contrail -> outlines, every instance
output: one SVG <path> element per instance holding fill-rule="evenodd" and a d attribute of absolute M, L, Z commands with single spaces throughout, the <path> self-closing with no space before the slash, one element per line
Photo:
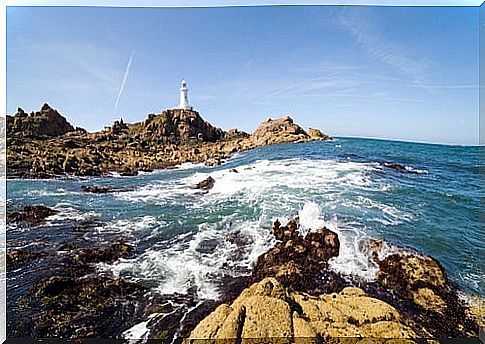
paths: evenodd
<path fill-rule="evenodd" d="M 125 72 L 122 82 L 121 86 L 118 92 L 115 103 L 115 113 L 117 112 L 118 108 L 119 101 L 125 86 L 130 70 L 134 55 L 135 51 L 133 51 L 128 62 Z"/>

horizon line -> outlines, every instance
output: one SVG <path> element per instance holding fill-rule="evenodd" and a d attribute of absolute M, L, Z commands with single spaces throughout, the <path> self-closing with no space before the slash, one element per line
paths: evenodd
<path fill-rule="evenodd" d="M 363 136 L 344 135 L 342 136 L 332 136 L 332 138 L 346 138 L 365 139 L 374 140 L 391 141 L 395 142 L 414 143 L 420 144 L 439 145 L 449 146 L 466 147 L 478 147 L 485 146 L 485 143 L 472 144 L 460 143 L 454 143 L 436 142 L 424 141 L 408 139 L 396 138 L 383 137 Z"/>

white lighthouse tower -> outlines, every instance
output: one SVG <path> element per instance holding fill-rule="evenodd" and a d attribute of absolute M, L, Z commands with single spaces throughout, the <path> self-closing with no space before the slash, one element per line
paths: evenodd
<path fill-rule="evenodd" d="M 180 99 L 178 109 L 192 110 L 192 108 L 189 104 L 187 92 L 188 92 L 188 90 L 186 86 L 186 81 L 183 79 L 181 83 L 180 92 Z"/>

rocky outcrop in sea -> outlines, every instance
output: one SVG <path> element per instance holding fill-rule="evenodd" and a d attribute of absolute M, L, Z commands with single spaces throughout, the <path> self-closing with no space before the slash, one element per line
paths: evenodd
<path fill-rule="evenodd" d="M 449 281 L 443 268 L 435 259 L 404 249 L 381 258 L 385 244 L 382 240 L 365 242 L 365 250 L 379 266 L 376 282 L 363 282 L 348 276 L 344 277 L 328 270 L 328 260 L 339 254 L 339 242 L 337 234 L 326 228 L 317 229 L 302 236 L 297 218 L 283 226 L 277 221 L 273 224 L 272 233 L 278 241 L 275 247 L 259 257 L 254 265 L 252 275 L 247 281 L 254 284 L 243 290 L 233 301 L 221 304 L 209 315 L 198 323 L 190 335 L 189 340 L 266 339 L 291 340 L 304 338 L 315 341 L 343 337 L 360 337 L 401 339 L 455 337 L 472 337 L 478 333 L 478 320 L 475 310 L 458 297 L 457 291 Z"/>
<path fill-rule="evenodd" d="M 8 162 L 7 173 L 8 178 L 48 178 L 60 176 L 101 176 L 116 173 L 123 175 L 136 175 L 140 171 L 150 171 L 164 168 L 186 162 L 205 162 L 209 164 L 218 163 L 235 153 L 261 146 L 280 143 L 301 142 L 316 140 L 328 140 L 332 138 L 316 129 L 312 129 L 307 132 L 287 116 L 274 120 L 270 119 L 261 124 L 251 136 L 234 128 L 226 132 L 202 119 L 199 113 L 193 110 L 175 109 L 166 110 L 160 114 L 149 114 L 146 120 L 132 124 L 126 124 L 121 118 L 102 131 L 90 133 L 80 128 L 75 128 L 61 115 L 45 103 L 40 111 L 28 115 L 20 108 L 15 116 L 7 116 L 7 158 Z"/>

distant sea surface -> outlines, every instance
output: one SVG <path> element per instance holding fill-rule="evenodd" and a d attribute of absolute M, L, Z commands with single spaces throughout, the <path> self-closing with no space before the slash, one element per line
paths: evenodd
<path fill-rule="evenodd" d="M 134 256 L 108 264 L 99 264 L 100 271 L 142 283 L 161 293 L 183 293 L 195 288 L 200 299 L 213 299 L 219 296 L 217 277 L 228 273 L 235 276 L 248 273 L 252 262 L 275 244 L 270 232 L 271 222 L 278 218 L 283 223 L 298 214 L 304 231 L 324 226 L 338 233 L 341 243 L 340 256 L 331 260 L 331 269 L 371 281 L 378 269 L 360 251 L 361 241 L 370 238 L 383 239 L 394 244 L 414 249 L 439 260 L 454 283 L 465 292 L 479 295 L 485 276 L 480 268 L 479 251 L 484 249 L 479 217 L 481 189 L 480 184 L 479 147 L 436 145 L 357 138 L 337 138 L 332 141 L 268 146 L 237 154 L 219 167 L 207 167 L 201 164 L 184 164 L 173 169 L 161 170 L 132 177 L 121 177 L 39 180 L 9 180 L 7 186 L 8 202 L 16 205 L 43 204 L 58 210 L 41 228 L 21 229 L 9 227 L 7 233 L 8 247 L 27 247 L 37 242 L 55 247 L 65 239 L 58 229 L 65 220 L 97 218 L 105 224 L 85 232 L 84 238 L 98 245 L 124 239 L 135 247 Z M 81 191 L 81 185 L 104 185 L 124 189 L 120 192 L 104 194 L 89 194 Z M 214 187 L 204 194 L 193 186 L 210 175 L 215 179 Z M 407 171 L 399 171 L 382 166 L 383 162 L 398 163 L 407 167 Z M 234 232 L 245 238 L 244 245 L 238 245 L 228 239 Z"/>

